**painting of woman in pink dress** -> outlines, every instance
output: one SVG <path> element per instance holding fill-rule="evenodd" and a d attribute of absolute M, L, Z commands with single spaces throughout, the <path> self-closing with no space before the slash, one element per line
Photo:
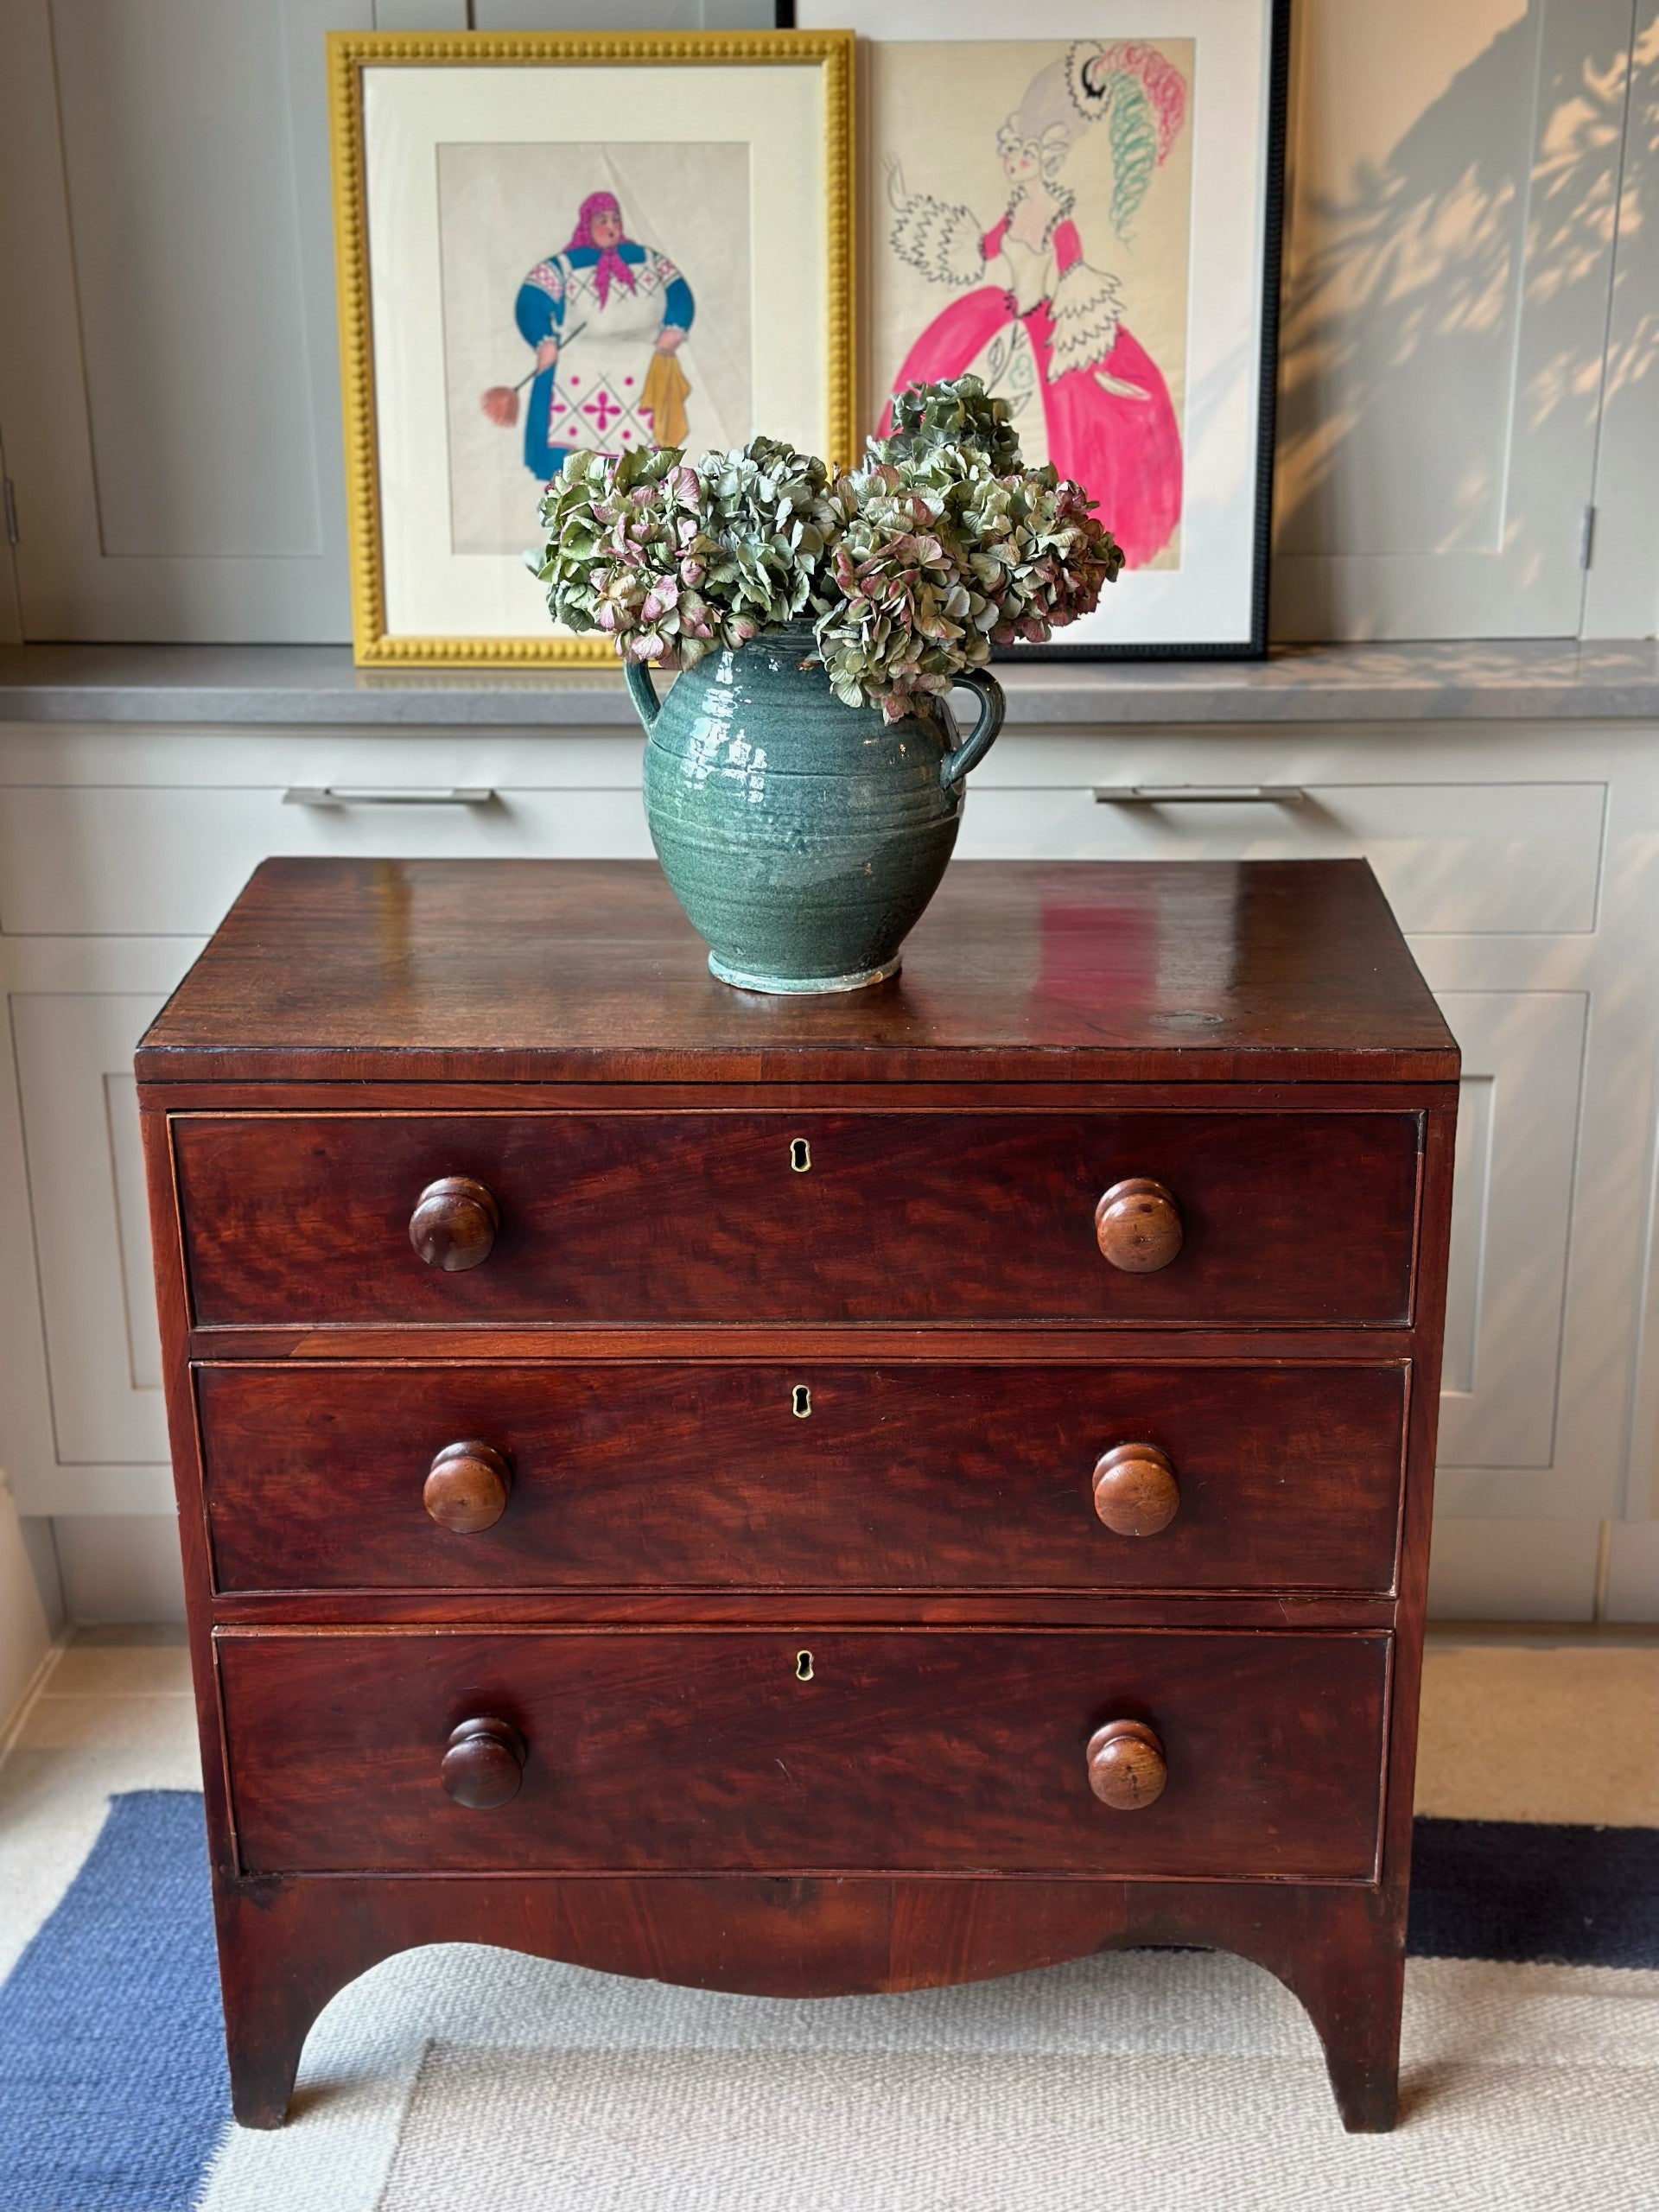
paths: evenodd
<path fill-rule="evenodd" d="M 891 388 L 975 372 L 1015 405 L 1015 424 L 1030 458 L 1046 454 L 1062 475 L 1081 482 L 1124 550 L 1128 567 L 1145 567 L 1171 542 L 1182 514 L 1182 450 L 1179 427 L 1163 373 L 1127 326 L 1119 278 L 1087 260 L 1065 177 L 1067 157 L 1084 134 L 1105 129 L 1113 161 L 1109 226 L 1128 238 L 1135 213 L 1185 120 L 1187 85 L 1179 69 L 1155 48 L 1134 41 L 1080 41 L 1036 75 L 998 133 L 997 149 L 1011 191 L 1000 217 L 988 226 L 972 208 L 909 192 L 898 166 L 888 172 L 892 251 L 933 283 L 968 289 L 928 323 L 906 356 Z M 891 429 L 890 404 L 880 432 Z"/>

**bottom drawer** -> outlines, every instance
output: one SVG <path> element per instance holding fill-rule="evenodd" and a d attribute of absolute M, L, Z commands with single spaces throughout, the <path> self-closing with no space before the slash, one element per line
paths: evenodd
<path fill-rule="evenodd" d="M 836 1630 L 226 1632 L 217 1645 L 238 1847 L 246 1872 L 1006 1872 L 1102 1877 L 1372 1878 L 1377 1850 L 1389 1638 L 1382 1633 Z M 1162 1794 L 1129 1812 L 1103 1803 L 1090 1787 L 1087 1751 L 1096 1729 L 1120 1718 L 1151 1725 L 1167 1770 Z M 455 1802 L 439 1773 L 453 1731 L 483 1719 L 505 1725 L 483 1758 L 507 1800 L 484 1808 Z"/>

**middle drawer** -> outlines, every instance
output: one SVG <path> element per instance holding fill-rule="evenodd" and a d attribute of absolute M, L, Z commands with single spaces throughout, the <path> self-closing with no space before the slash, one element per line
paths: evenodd
<path fill-rule="evenodd" d="M 330 1588 L 774 1587 L 1153 1589 L 1300 1588 L 1386 1592 L 1394 1582 L 1408 1370 L 1403 1363 L 912 1364 L 863 1368 L 736 1363 L 203 1366 L 197 1386 L 215 1578 L 221 1591 Z M 462 1531 L 444 1520 L 477 1520 L 499 1504 L 499 1518 Z"/>

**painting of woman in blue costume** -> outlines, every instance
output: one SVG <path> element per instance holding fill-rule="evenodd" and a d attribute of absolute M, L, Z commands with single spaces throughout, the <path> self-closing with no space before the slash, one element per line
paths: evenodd
<path fill-rule="evenodd" d="M 534 541 L 542 490 L 572 452 L 615 454 L 668 445 L 697 452 L 740 445 L 756 429 L 756 259 L 748 144 L 736 141 L 485 143 L 456 140 L 438 148 L 438 204 L 449 548 L 457 556 L 517 556 Z"/>
<path fill-rule="evenodd" d="M 690 384 L 675 357 L 692 325 L 696 308 L 691 288 L 672 260 L 658 248 L 627 237 L 619 200 L 613 193 L 594 190 L 582 200 L 567 245 L 533 266 L 518 289 L 514 315 L 519 334 L 533 352 L 533 366 L 518 388 L 494 386 L 482 397 L 485 414 L 503 429 L 518 417 L 518 391 L 527 381 L 523 447 L 525 467 L 539 482 L 552 478 L 572 450 L 610 454 L 684 442 Z"/>

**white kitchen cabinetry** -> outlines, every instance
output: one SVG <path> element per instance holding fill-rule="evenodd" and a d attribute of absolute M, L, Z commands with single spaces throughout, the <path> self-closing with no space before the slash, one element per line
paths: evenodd
<path fill-rule="evenodd" d="M 16 500 L 22 633 L 29 638 L 335 639 L 349 632 L 333 273 L 324 32 L 373 27 L 367 0 L 7 0 L 0 7 L 0 264 L 8 311 L 0 326 L 0 409 Z"/>
<path fill-rule="evenodd" d="M 131 1055 L 135 1043 L 156 1010 L 156 1000 L 149 994 L 18 992 L 10 1011 L 26 1142 L 39 1297 L 49 1355 L 54 1455 L 65 1469 L 162 1465 L 168 1456 Z"/>
<path fill-rule="evenodd" d="M 1368 856 L 1465 1053 L 1446 1351 L 1436 1560 L 1439 1609 L 1497 1616 L 1588 1619 L 1601 1604 L 1628 1618 L 1656 1611 L 1655 1374 L 1641 1367 L 1653 1215 L 1656 1052 L 1659 1050 L 1659 746 L 1644 726 L 1467 724 L 1010 732 L 976 775 L 959 852 L 975 858 Z M 13 1258 L 0 1280 L 8 1356 L 0 1457 L 25 1514 L 159 1515 L 169 1507 L 130 1068 L 132 1044 L 254 865 L 269 853 L 644 855 L 637 741 L 629 735 L 12 728 L 0 733 L 0 972 L 7 1004 L 0 1096 L 0 1231 Z M 287 791 L 332 787 L 347 796 L 332 805 L 291 803 Z M 437 795 L 486 791 L 484 804 Z"/>

